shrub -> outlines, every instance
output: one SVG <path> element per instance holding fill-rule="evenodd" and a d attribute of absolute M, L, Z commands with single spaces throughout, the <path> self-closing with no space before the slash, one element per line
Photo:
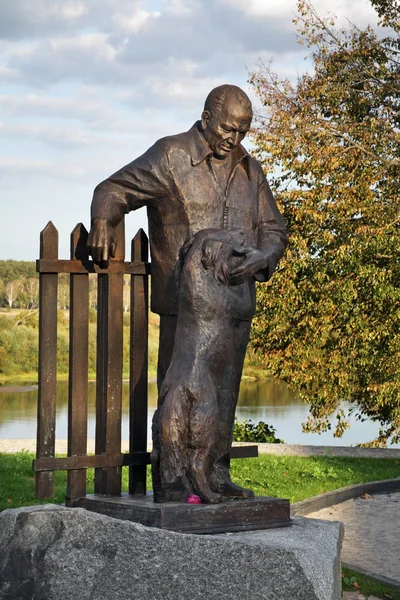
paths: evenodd
<path fill-rule="evenodd" d="M 233 440 L 240 442 L 276 443 L 284 443 L 283 440 L 276 437 L 276 432 L 275 428 L 261 421 L 256 424 L 253 423 L 249 420 L 238 421 L 236 417 L 233 432 Z"/>

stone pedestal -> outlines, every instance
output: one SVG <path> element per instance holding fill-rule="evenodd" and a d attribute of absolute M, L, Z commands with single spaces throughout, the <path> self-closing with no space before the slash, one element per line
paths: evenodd
<path fill-rule="evenodd" d="M 340 600 L 340 550 L 344 527 L 340 523 L 294 518 L 292 527 L 218 535 L 202 535 L 182 534 L 141 525 L 76 508 L 68 508 L 46 505 L 7 510 L 0 514 L 0 600 L 6 600 L 39 598 L 43 600 L 114 600 L 118 598 L 134 598 L 138 600 L 237 600 Z"/>

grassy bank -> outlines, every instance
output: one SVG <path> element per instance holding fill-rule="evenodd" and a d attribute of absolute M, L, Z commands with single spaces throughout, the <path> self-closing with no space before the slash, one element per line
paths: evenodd
<path fill-rule="evenodd" d="M 375 459 L 341 458 L 320 456 L 314 457 L 281 457 L 262 455 L 256 459 L 242 459 L 232 461 L 232 478 L 240 485 L 253 489 L 256 494 L 287 498 L 294 502 L 328 491 L 349 485 L 370 481 L 387 479 L 400 476 L 400 459 Z M 66 486 L 66 472 L 56 472 L 55 477 L 56 494 L 54 498 L 44 501 L 37 501 L 34 494 L 34 475 L 31 468 L 34 454 L 29 452 L 21 452 L 13 454 L 0 453 L 0 510 L 46 502 L 63 503 Z M 88 493 L 93 492 L 93 470 L 87 470 Z M 128 491 L 128 469 L 123 468 L 123 490 Z M 148 486 L 151 490 L 150 473 L 148 479 Z"/>
<path fill-rule="evenodd" d="M 38 346 L 38 311 L 3 309 L 0 313 L 0 385 L 28 383 L 36 383 L 38 379 L 37 368 Z M 68 379 L 69 311 L 65 310 L 58 310 L 58 319 L 57 379 L 61 381 Z M 149 313 L 149 336 L 148 340 L 149 364 L 148 371 L 150 379 L 156 377 L 158 350 L 159 326 L 159 316 L 153 313 Z M 93 380 L 97 377 L 95 371 L 96 361 L 96 324 L 97 314 L 94 309 L 90 309 L 89 316 L 89 380 Z M 265 379 L 268 374 L 250 348 L 247 353 L 243 374 L 245 378 L 258 379 Z M 124 313 L 124 343 L 123 376 L 127 379 L 129 372 L 129 327 L 130 313 Z"/>

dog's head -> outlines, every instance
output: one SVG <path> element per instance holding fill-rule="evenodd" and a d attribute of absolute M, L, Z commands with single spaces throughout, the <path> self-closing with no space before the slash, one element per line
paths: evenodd
<path fill-rule="evenodd" d="M 239 256 L 245 240 L 244 230 L 236 229 L 231 231 L 221 230 L 216 230 L 204 237 L 202 247 L 202 264 L 205 269 L 209 269 L 213 268 L 216 280 L 228 286 L 229 280 L 230 260 L 235 256 Z"/>

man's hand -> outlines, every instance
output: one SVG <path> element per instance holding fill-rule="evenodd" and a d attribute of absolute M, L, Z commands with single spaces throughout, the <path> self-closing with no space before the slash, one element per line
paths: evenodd
<path fill-rule="evenodd" d="M 88 250 L 94 261 L 96 263 L 103 267 L 107 267 L 109 259 L 115 257 L 116 242 L 116 238 L 114 229 L 110 223 L 105 219 L 93 219 L 91 229 L 88 239 Z"/>
<path fill-rule="evenodd" d="M 229 282 L 230 285 L 238 285 L 242 283 L 253 276 L 259 271 L 266 268 L 268 266 L 268 262 L 264 253 L 256 249 L 250 248 L 239 248 L 238 252 L 243 255 L 243 262 L 230 271 Z"/>

